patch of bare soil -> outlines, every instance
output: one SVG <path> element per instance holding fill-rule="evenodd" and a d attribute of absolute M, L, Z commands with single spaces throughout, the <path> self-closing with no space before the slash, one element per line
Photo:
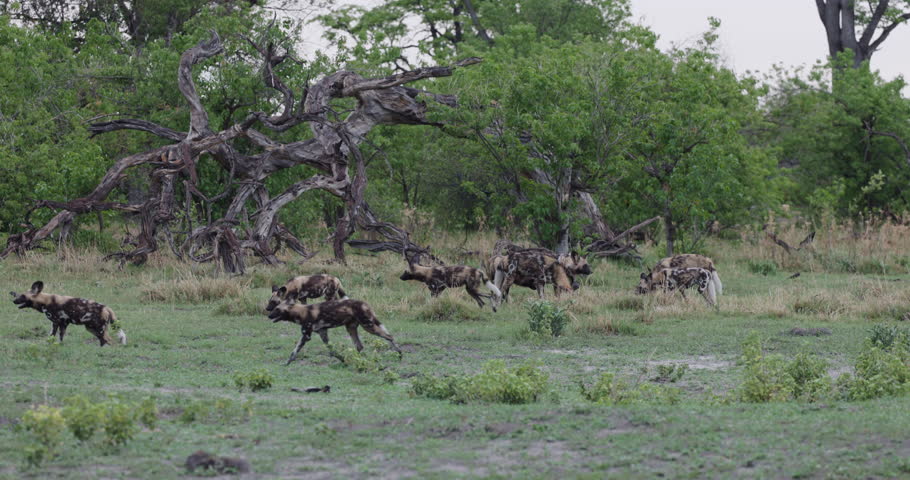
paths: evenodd
<path fill-rule="evenodd" d="M 691 357 L 678 360 L 669 360 L 651 361 L 647 362 L 648 367 L 660 365 L 681 364 L 687 364 L 689 369 L 699 370 L 697 369 L 714 371 L 729 368 L 733 365 L 732 362 L 717 359 L 717 357 L 710 355 L 703 355 L 705 356 Z"/>

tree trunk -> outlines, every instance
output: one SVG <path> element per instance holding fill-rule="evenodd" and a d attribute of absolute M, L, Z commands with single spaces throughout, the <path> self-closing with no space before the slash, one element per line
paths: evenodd
<path fill-rule="evenodd" d="M 853 60 L 852 67 L 857 68 L 870 59 L 897 26 L 910 20 L 910 13 L 903 13 L 892 18 L 890 23 L 882 28 L 876 39 L 875 35 L 878 30 L 890 7 L 890 0 L 870 1 L 870 15 L 860 37 L 856 38 L 856 23 L 855 0 L 816 0 L 819 17 L 826 31 L 826 37 L 829 48 L 829 55 L 832 59 L 842 52 L 852 50 Z"/>
<path fill-rule="evenodd" d="M 32 249 L 58 229 L 72 222 L 78 214 L 114 209 L 142 214 L 142 232 L 135 250 L 112 255 L 124 261 L 144 262 L 148 255 L 157 250 L 156 235 L 162 231 L 174 245 L 169 223 L 175 219 L 174 210 L 178 205 L 186 208 L 187 225 L 192 225 L 194 197 L 205 206 L 205 217 L 187 233 L 182 247 L 188 258 L 198 262 L 217 261 L 227 273 L 244 273 L 244 250 L 250 250 L 268 264 L 278 263 L 271 243 L 283 243 L 305 257 L 311 256 L 294 236 L 277 221 L 279 210 L 308 190 L 321 189 L 343 200 L 346 207 L 332 243 L 337 258 L 344 260 L 344 243 L 356 228 L 376 231 L 390 239 L 407 238 L 407 232 L 377 220 L 362 197 L 366 186 L 363 161 L 357 146 L 374 126 L 399 124 L 441 126 L 426 119 L 426 98 L 450 107 L 457 107 L 456 98 L 403 86 L 418 80 L 452 75 L 455 69 L 481 62 L 471 57 L 453 65 L 421 68 L 385 77 L 368 79 L 349 71 L 339 71 L 303 88 L 304 101 L 296 102 L 294 93 L 275 73 L 275 67 L 289 56 L 278 54 L 274 44 L 262 45 L 246 39 L 264 57 L 263 82 L 282 96 L 276 115 L 252 111 L 240 122 L 215 133 L 210 129 L 208 116 L 195 87 L 191 69 L 199 62 L 223 52 L 220 38 L 213 32 L 212 38 L 184 51 L 178 69 L 178 87 L 190 107 L 188 134 L 142 120 L 124 119 L 89 126 L 93 135 L 125 129 L 145 131 L 175 143 L 117 160 L 90 195 L 67 202 L 40 201 L 35 208 L 54 208 L 60 212 L 42 228 L 28 227 L 24 233 L 10 235 L 0 258 Z M 104 200 L 133 168 L 148 165 L 150 193 L 144 204 L 121 204 Z M 223 192 L 209 199 L 198 190 L 197 160 L 208 152 L 228 174 Z M 272 199 L 262 185 L 274 172 L 301 165 L 310 166 L 319 173 L 296 183 Z M 309 123 L 313 138 L 281 144 L 252 128 L 255 123 L 280 133 L 302 123 Z M 356 108 L 340 121 L 334 116 L 333 101 L 346 98 L 356 100 Z M 241 156 L 231 144 L 241 138 L 262 153 Z M 229 205 L 223 218 L 211 220 L 212 203 L 228 198 Z M 177 184 L 185 188 L 185 201 L 175 202 Z M 352 159 L 356 160 L 357 174 L 352 177 L 349 168 Z"/>
<path fill-rule="evenodd" d="M 674 256 L 674 247 L 676 236 L 677 236 L 676 227 L 672 214 L 669 198 L 665 202 L 663 219 L 664 223 L 665 235 L 667 246 L 667 256 Z"/>

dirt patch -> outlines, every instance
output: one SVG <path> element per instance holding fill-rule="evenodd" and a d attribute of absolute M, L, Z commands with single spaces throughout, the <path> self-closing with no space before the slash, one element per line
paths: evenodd
<path fill-rule="evenodd" d="M 816 336 L 814 337 L 831 335 L 832 333 L 830 329 L 826 328 L 806 328 L 794 327 L 786 333 L 793 336 Z"/>
<path fill-rule="evenodd" d="M 660 365 L 683 364 L 687 364 L 689 369 L 698 370 L 704 370 L 715 371 L 730 368 L 733 364 L 729 361 L 720 360 L 716 357 L 711 355 L 703 355 L 705 356 L 692 357 L 676 360 L 650 361 L 646 364 L 650 367 Z"/>

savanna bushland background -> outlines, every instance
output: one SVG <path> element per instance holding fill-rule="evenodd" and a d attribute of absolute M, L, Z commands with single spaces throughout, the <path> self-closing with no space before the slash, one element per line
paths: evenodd
<path fill-rule="evenodd" d="M 656 33 L 632 18 L 630 0 L 381 0 L 367 6 L 331 1 L 0 1 L 0 272 L 7 290 L 22 291 L 42 279 L 47 292 L 92 298 L 115 310 L 129 336 L 129 345 L 100 348 L 83 329 L 74 326 L 63 344 L 46 337 L 51 325 L 37 312 L 0 306 L 0 478 L 175 478 L 189 475 L 183 460 L 197 450 L 248 460 L 254 478 L 415 477 L 720 477 L 891 478 L 910 475 L 910 216 L 910 103 L 904 78 L 884 79 L 876 69 L 875 52 L 907 46 L 888 42 L 910 20 L 910 1 L 816 0 L 828 47 L 809 68 L 734 73 L 717 48 L 722 19 L 706 18 L 701 36 L 680 46 L 659 49 Z M 482 266 L 498 240 L 586 254 L 594 269 L 574 294 L 539 301 L 531 290 L 516 288 L 497 314 L 477 307 L 462 290 L 450 290 L 433 300 L 422 284 L 401 281 L 403 244 L 452 264 Z M 297 363 L 282 366 L 299 333 L 291 324 L 271 324 L 262 312 L 272 285 L 313 272 L 339 276 L 351 297 L 366 300 L 406 352 L 400 359 L 371 337 L 357 354 L 342 330 L 330 330 L 333 353 L 320 342 L 309 342 Z M 693 294 L 633 295 L 642 269 L 671 253 L 701 253 L 713 258 L 725 286 L 717 310 Z M 315 54 L 299 54 L 299 40 L 318 24 L 331 48 Z M 196 474 L 238 474 L 230 466 Z M 300 392 L 329 384 L 330 392 Z"/>

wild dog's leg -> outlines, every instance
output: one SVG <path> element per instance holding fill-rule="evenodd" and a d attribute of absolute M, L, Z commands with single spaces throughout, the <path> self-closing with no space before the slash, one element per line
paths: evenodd
<path fill-rule="evenodd" d="M 316 330 L 318 331 L 316 332 L 320 337 L 324 343 L 324 344 L 328 346 L 329 344 L 329 338 L 327 333 L 327 329 L 323 328 L 325 329 Z"/>
<path fill-rule="evenodd" d="M 301 327 L 301 338 L 295 347 L 290 356 L 286 364 L 286 366 L 293 362 L 296 358 L 298 354 L 305 344 L 310 340 L 312 333 L 312 325 L 306 325 Z"/>
<path fill-rule="evenodd" d="M 401 356 L 402 352 L 395 342 L 393 338 L 385 328 L 378 320 L 371 321 L 373 322 L 367 321 L 362 323 L 361 325 L 367 332 L 380 337 L 388 341 L 396 352 Z"/>
<path fill-rule="evenodd" d="M 57 335 L 58 329 L 59 328 L 57 323 L 56 322 L 52 322 L 52 328 L 50 334 L 51 337 L 53 337 Z"/>
<path fill-rule="evenodd" d="M 62 344 L 66 331 L 67 327 L 67 324 L 63 323 L 59 324 L 55 324 L 55 329 L 56 329 L 59 336 L 59 340 Z"/>
<path fill-rule="evenodd" d="M 363 346 L 359 337 L 357 330 L 358 325 L 355 323 L 353 323 L 345 326 L 358 352 L 362 351 L 364 347 Z"/>
<path fill-rule="evenodd" d="M 466 289 L 470 296 L 475 299 L 478 304 L 480 308 L 483 308 L 485 304 L 481 298 L 479 291 L 474 287 L 466 285 Z"/>

